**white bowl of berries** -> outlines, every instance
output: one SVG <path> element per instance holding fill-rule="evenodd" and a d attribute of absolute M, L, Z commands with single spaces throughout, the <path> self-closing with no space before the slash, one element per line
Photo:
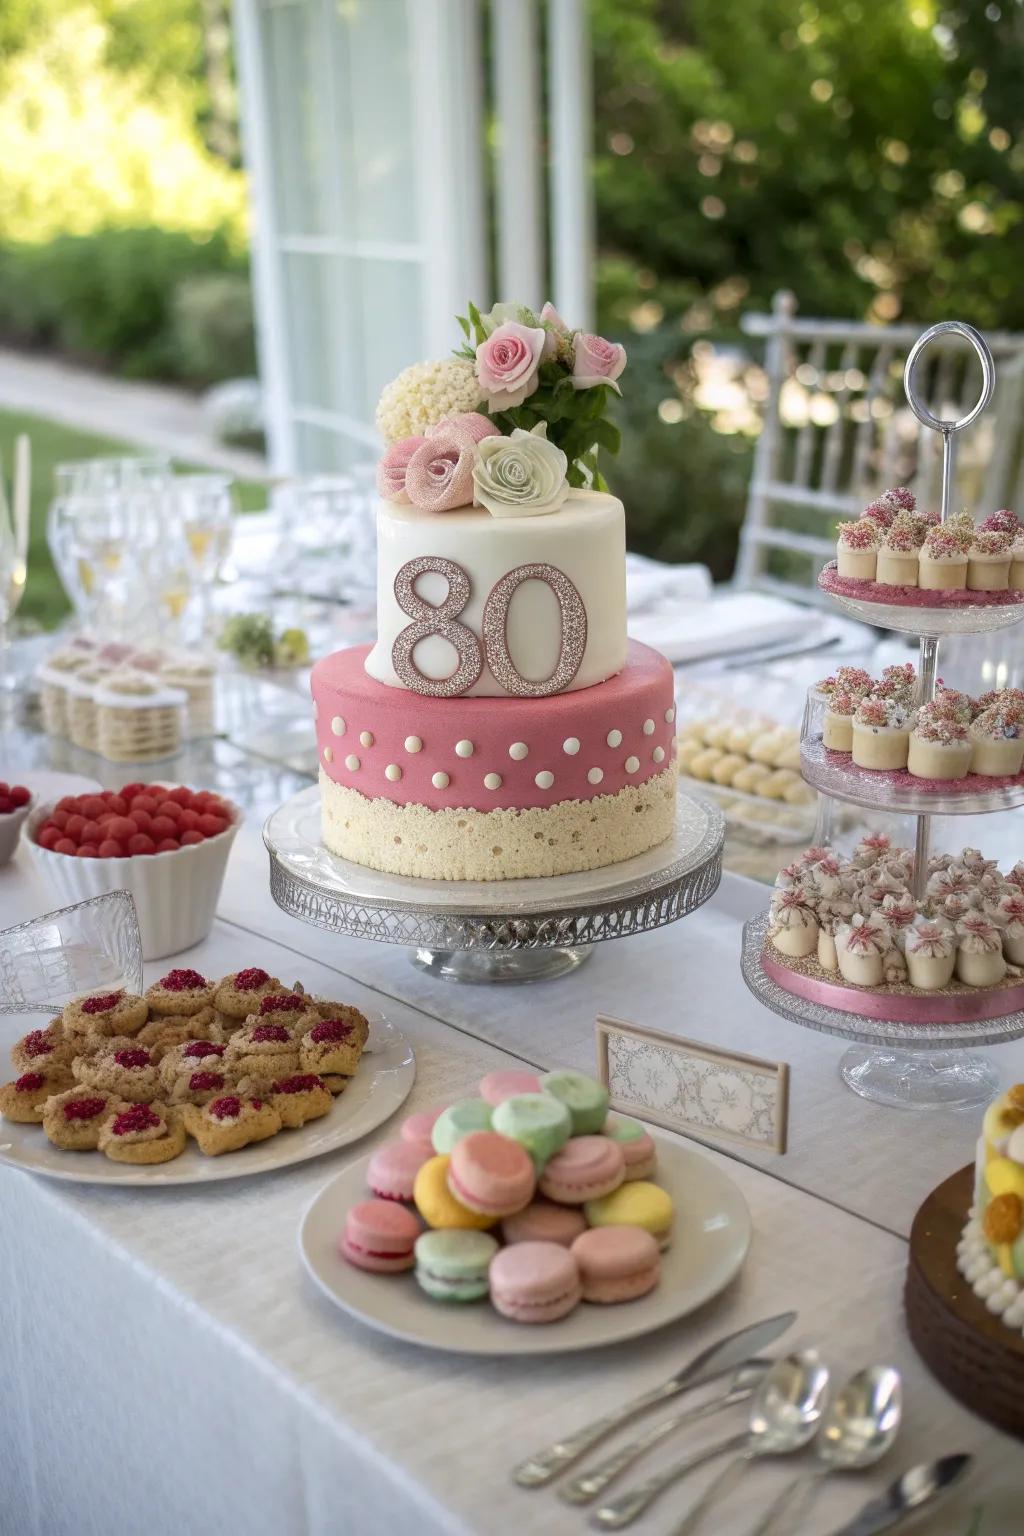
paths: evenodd
<path fill-rule="evenodd" d="M 239 807 L 210 791 L 193 791 L 185 787 L 135 782 L 118 791 L 103 791 L 67 797 L 33 810 L 28 821 L 28 847 L 59 902 L 68 904 L 112 891 L 126 889 L 133 897 L 140 925 L 145 960 L 153 960 L 185 950 L 205 938 L 212 926 L 230 850 L 242 818 Z"/>
<path fill-rule="evenodd" d="M 23 785 L 12 785 L 0 780 L 0 868 L 8 863 L 16 851 L 22 826 L 32 807 L 32 793 Z"/>

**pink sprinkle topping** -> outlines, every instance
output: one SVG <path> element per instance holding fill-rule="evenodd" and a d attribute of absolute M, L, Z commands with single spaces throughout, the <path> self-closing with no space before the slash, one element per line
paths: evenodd
<path fill-rule="evenodd" d="M 224 1044 L 205 1041 L 190 1042 L 180 1053 L 182 1057 L 192 1059 L 213 1056 L 219 1057 L 223 1055 L 226 1048 Z"/>
<path fill-rule="evenodd" d="M 207 1113 L 215 1119 L 222 1119 L 235 1118 L 241 1113 L 242 1101 L 238 1096 L 229 1095 L 211 1101 L 206 1107 Z"/>
<path fill-rule="evenodd" d="M 282 1025 L 260 1025 L 253 1028 L 249 1037 L 253 1043 L 286 1042 L 291 1039 L 288 1030 Z"/>
<path fill-rule="evenodd" d="M 209 984 L 206 979 L 197 971 L 193 969 L 173 969 L 160 981 L 159 986 L 168 991 L 175 992 L 182 992 L 188 990 L 206 988 Z"/>
<path fill-rule="evenodd" d="M 23 1075 L 17 1079 L 14 1086 L 17 1092 L 34 1093 L 45 1084 L 45 1079 L 42 1074 L 30 1072 Z"/>
<path fill-rule="evenodd" d="M 298 1074 L 277 1082 L 273 1086 L 272 1092 L 291 1094 L 310 1092 L 322 1086 L 322 1080 L 317 1074 Z"/>
<path fill-rule="evenodd" d="M 944 525 L 939 525 L 932 528 L 926 536 L 924 543 L 924 552 L 931 557 L 946 559 L 960 559 L 965 552 L 963 541 L 959 538 Z"/>
<path fill-rule="evenodd" d="M 259 1011 L 260 1016 L 265 1016 L 272 1013 L 281 1011 L 290 1012 L 302 1012 L 309 1006 L 308 999 L 293 993 L 279 996 L 267 996 L 261 1000 Z"/>
<path fill-rule="evenodd" d="M 107 1099 L 96 1097 L 88 1097 L 68 1101 L 63 1106 L 63 1113 L 66 1120 L 71 1121 L 92 1119 L 105 1111 L 107 1107 Z"/>
<path fill-rule="evenodd" d="M 131 1133 L 157 1128 L 161 1125 L 161 1119 L 149 1106 L 141 1103 L 134 1104 L 127 1110 L 117 1115 L 112 1123 L 112 1131 L 114 1135 L 122 1136 Z"/>
<path fill-rule="evenodd" d="M 225 1079 L 222 1074 L 211 1071 L 201 1071 L 191 1074 L 189 1081 L 189 1090 L 194 1091 L 207 1091 L 214 1090 L 224 1087 Z"/>
<path fill-rule="evenodd" d="M 251 968 L 240 971 L 236 976 L 234 983 L 236 990 L 243 991 L 256 990 L 268 983 L 271 979 L 268 973 L 259 968 Z"/>
<path fill-rule="evenodd" d="M 847 548 L 853 550 L 865 550 L 878 548 L 879 534 L 876 524 L 866 517 L 858 520 L 841 524 L 839 530 L 839 540 Z"/>
<path fill-rule="evenodd" d="M 114 1053 L 114 1061 L 121 1067 L 130 1069 L 147 1067 L 152 1064 L 149 1052 L 140 1048 L 128 1048 Z"/>
<path fill-rule="evenodd" d="M 916 498 L 913 492 L 907 487 L 893 487 L 884 491 L 880 499 L 900 512 L 914 512 L 916 505 Z"/>
<path fill-rule="evenodd" d="M 1007 533 L 1015 537 L 1017 533 L 1021 531 L 1021 522 L 1015 513 L 1008 509 L 1000 509 L 988 516 L 981 524 L 982 530 Z"/>
<path fill-rule="evenodd" d="M 333 1019 L 322 1022 L 313 1028 L 309 1036 L 311 1040 L 318 1043 L 327 1042 L 340 1042 L 349 1040 L 354 1032 L 354 1025 L 339 1019 Z"/>
<path fill-rule="evenodd" d="M 907 513 L 899 513 L 889 526 L 883 538 L 883 544 L 886 549 L 898 553 L 917 553 L 923 541 L 924 533 L 923 526 L 915 516 Z"/>
<path fill-rule="evenodd" d="M 81 1010 L 84 1014 L 93 1015 L 109 1012 L 116 1008 L 123 998 L 123 992 L 118 992 L 90 997 L 84 1000 L 81 1005 Z"/>
<path fill-rule="evenodd" d="M 862 515 L 864 519 L 870 520 L 883 529 L 888 529 L 896 515 L 896 509 L 882 497 L 868 505 Z"/>
<path fill-rule="evenodd" d="M 889 713 L 886 700 L 878 697 L 870 697 L 860 701 L 857 707 L 855 716 L 859 724 L 874 727 L 885 727 L 889 722 Z"/>
<path fill-rule="evenodd" d="M 21 1049 L 27 1057 L 32 1058 L 51 1054 L 55 1048 L 52 1038 L 42 1031 L 37 1030 L 31 1032 L 24 1038 Z"/>
<path fill-rule="evenodd" d="M 1000 557 L 1008 555 L 1014 536 L 1010 533 L 997 530 L 983 530 L 978 531 L 975 535 L 971 549 L 971 554 Z"/>
<path fill-rule="evenodd" d="M 249 1102 L 253 1109 L 258 1110 L 263 1107 L 263 1101 L 253 1097 Z"/>

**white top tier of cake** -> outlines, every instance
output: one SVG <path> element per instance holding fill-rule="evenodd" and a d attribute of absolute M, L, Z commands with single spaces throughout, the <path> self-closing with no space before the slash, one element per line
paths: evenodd
<path fill-rule="evenodd" d="M 543 515 L 497 518 L 481 507 L 438 513 L 382 500 L 377 511 L 378 551 L 377 641 L 366 660 L 367 674 L 385 685 L 404 687 L 392 663 L 393 643 L 413 619 L 401 607 L 395 593 L 395 579 L 407 563 L 425 556 L 453 562 L 469 577 L 470 597 L 457 619 L 481 639 L 486 600 L 498 581 L 521 566 L 542 564 L 562 572 L 575 587 L 586 611 L 587 633 L 583 659 L 567 691 L 590 687 L 620 672 L 626 660 L 625 519 L 621 501 L 602 492 L 572 490 L 559 511 Z M 531 578 L 519 586 L 509 605 L 505 632 L 509 655 L 523 678 L 537 682 L 553 675 L 563 642 L 559 602 L 549 584 Z M 415 646 L 414 664 L 425 677 L 440 680 L 454 672 L 457 658 L 450 641 L 430 633 Z M 427 570 L 416 579 L 415 592 L 429 605 L 442 605 L 448 596 L 448 582 L 442 574 Z M 509 697 L 486 665 L 466 696 Z"/>

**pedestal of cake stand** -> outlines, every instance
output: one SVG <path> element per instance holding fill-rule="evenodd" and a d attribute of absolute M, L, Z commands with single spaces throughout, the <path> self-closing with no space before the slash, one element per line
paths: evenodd
<path fill-rule="evenodd" d="M 271 893 L 281 909 L 315 926 L 342 934 L 411 947 L 413 964 L 442 980 L 477 983 L 544 981 L 569 973 L 585 961 L 593 944 L 654 929 L 683 918 L 710 898 L 720 882 L 725 825 L 721 810 L 707 801 L 680 794 L 673 834 L 662 844 L 643 855 L 601 869 L 551 878 L 481 882 L 447 882 L 392 875 L 368 869 L 330 854 L 321 844 L 319 790 L 313 787 L 292 798 L 268 819 L 263 834 L 269 856 Z"/>
<path fill-rule="evenodd" d="M 988 1060 L 976 1054 L 978 1048 L 1024 1037 L 1024 1011 L 1015 1011 L 1000 1017 L 963 1022 L 905 1023 L 843 1011 L 789 991 L 765 971 L 761 960 L 769 915 L 763 912 L 744 926 L 741 968 L 748 989 L 765 1007 L 796 1024 L 854 1042 L 839 1061 L 839 1075 L 851 1090 L 872 1101 L 894 1108 L 972 1108 L 985 1106 L 998 1092 L 998 1075 Z"/>

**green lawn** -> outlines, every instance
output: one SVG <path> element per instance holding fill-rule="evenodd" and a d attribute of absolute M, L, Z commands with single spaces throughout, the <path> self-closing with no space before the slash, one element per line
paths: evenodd
<path fill-rule="evenodd" d="M 18 611 L 18 619 L 30 619 L 51 628 L 67 613 L 70 607 L 50 558 L 46 540 L 46 516 L 54 491 L 54 472 L 56 464 L 86 458 L 130 455 L 146 451 L 122 441 L 100 437 L 36 416 L 0 410 L 0 455 L 8 488 L 12 472 L 15 437 L 24 431 L 31 437 L 33 462 L 28 577 L 25 594 Z M 267 486 L 258 483 L 238 481 L 236 486 L 238 506 L 245 512 L 266 506 Z M 190 465 L 181 468 L 202 468 Z"/>

